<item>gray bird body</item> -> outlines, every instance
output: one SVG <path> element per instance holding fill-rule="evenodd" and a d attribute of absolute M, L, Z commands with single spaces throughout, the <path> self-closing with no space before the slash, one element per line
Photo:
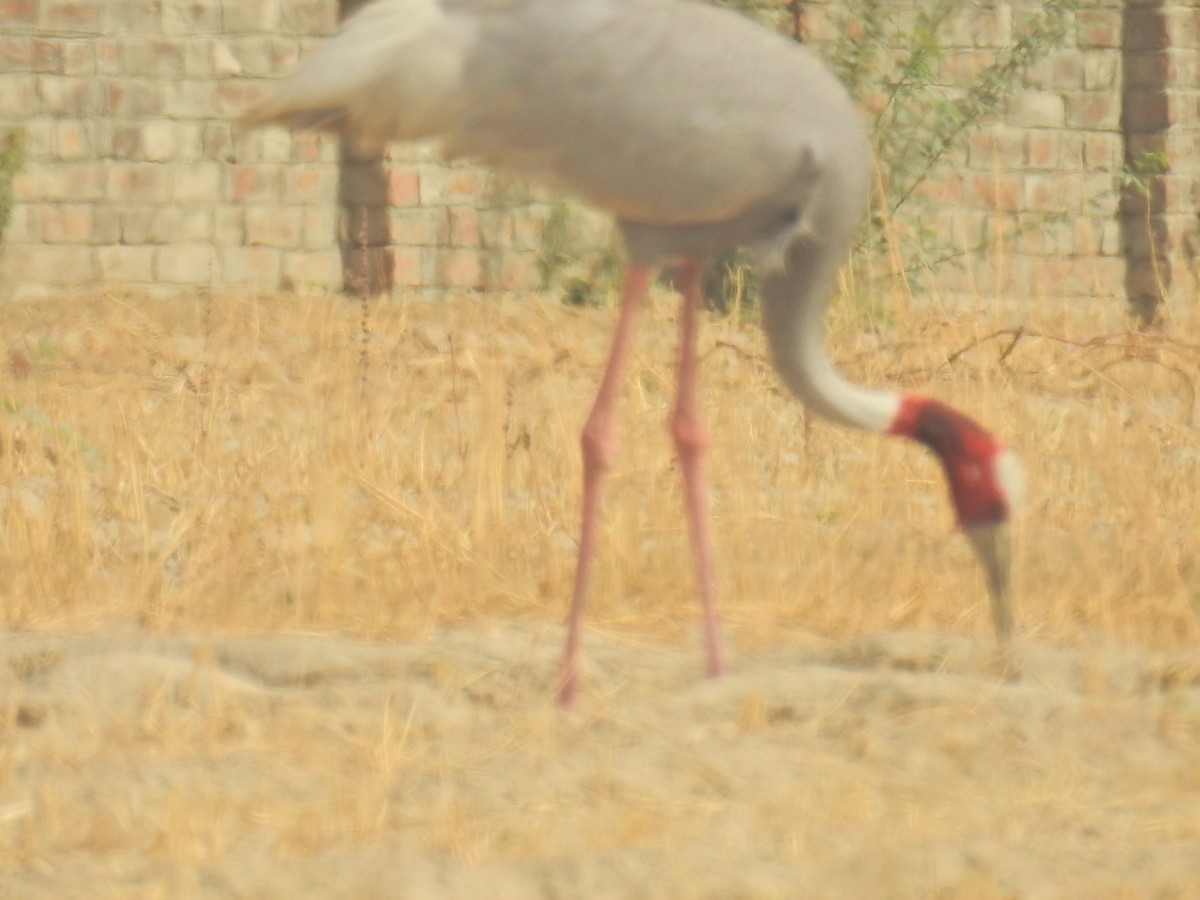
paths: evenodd
<path fill-rule="evenodd" d="M 795 227 L 840 238 L 856 227 L 865 209 L 869 152 L 862 121 L 845 89 L 806 49 L 729 11 L 680 0 L 380 0 L 347 22 L 340 34 L 316 49 L 273 98 L 252 113 L 253 120 L 342 129 L 376 141 L 440 138 L 448 155 L 468 157 L 569 191 L 618 217 L 635 263 L 702 255 L 770 240 Z"/>

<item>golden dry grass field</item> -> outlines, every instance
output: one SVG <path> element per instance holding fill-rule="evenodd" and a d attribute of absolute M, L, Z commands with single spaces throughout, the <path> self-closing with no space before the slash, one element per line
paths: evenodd
<path fill-rule="evenodd" d="M 671 396 L 675 299 L 663 291 L 648 310 L 623 402 L 621 453 L 613 473 L 590 617 L 580 709 L 564 715 L 551 707 L 579 513 L 577 435 L 606 353 L 613 314 L 530 298 L 372 304 L 297 296 L 147 298 L 98 293 L 0 305 L 0 896 L 11 897 L 1200 897 L 1200 415 L 1200 330 L 1193 319 L 1151 336 L 1127 333 L 1119 310 L 949 311 L 897 303 L 883 316 L 841 307 L 830 316 L 830 353 L 850 377 L 866 383 L 927 390 L 962 407 L 1018 448 L 1028 472 L 1030 503 L 1016 522 L 1018 644 L 1012 673 L 995 664 L 983 577 L 954 526 L 936 463 L 918 447 L 813 422 L 776 382 L 755 324 L 710 320 L 703 339 L 721 602 L 734 672 L 718 683 L 703 678 L 686 534 L 665 420 Z"/>

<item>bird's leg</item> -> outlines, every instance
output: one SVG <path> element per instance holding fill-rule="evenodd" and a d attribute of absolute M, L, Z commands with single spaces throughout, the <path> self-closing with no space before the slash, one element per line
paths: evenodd
<path fill-rule="evenodd" d="M 686 512 L 696 568 L 707 654 L 707 671 L 711 678 L 723 675 L 725 668 L 716 609 L 716 593 L 712 543 L 709 528 L 708 492 L 705 459 L 710 440 L 709 432 L 701 419 L 697 391 L 699 321 L 701 312 L 703 264 L 697 261 L 687 261 L 681 267 L 679 273 L 683 298 L 679 339 L 676 401 L 668 425 L 673 438 L 684 482 Z"/>
<path fill-rule="evenodd" d="M 647 266 L 631 266 L 626 275 L 617 322 L 608 360 L 597 395 L 581 435 L 583 472 L 582 520 L 572 603 L 568 615 L 566 644 L 561 671 L 558 701 L 560 706 L 570 709 L 575 699 L 579 675 L 581 629 L 600 516 L 603 478 L 616 451 L 616 438 L 613 420 L 624 366 L 631 346 L 641 304 L 653 272 Z"/>

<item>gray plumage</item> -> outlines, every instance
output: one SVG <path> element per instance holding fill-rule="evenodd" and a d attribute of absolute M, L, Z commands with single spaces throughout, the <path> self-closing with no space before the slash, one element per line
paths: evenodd
<path fill-rule="evenodd" d="M 860 117 L 844 88 L 807 50 L 729 11 L 683 0 L 379 0 L 348 21 L 338 35 L 315 50 L 272 98 L 248 115 L 248 120 L 346 131 L 374 141 L 439 138 L 448 156 L 465 156 L 567 190 L 612 213 L 631 233 L 628 247 L 634 262 L 653 262 L 669 256 L 709 255 L 733 246 L 759 243 L 798 225 L 816 231 L 853 229 L 865 205 L 869 151 Z"/>

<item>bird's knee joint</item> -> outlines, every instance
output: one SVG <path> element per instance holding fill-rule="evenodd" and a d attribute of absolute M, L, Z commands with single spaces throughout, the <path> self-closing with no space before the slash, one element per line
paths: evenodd
<path fill-rule="evenodd" d="M 608 469 L 616 452 L 616 440 L 610 430 L 588 424 L 582 431 L 580 441 L 584 465 L 587 470 L 603 471 Z"/>
<path fill-rule="evenodd" d="M 710 443 L 710 435 L 703 423 L 693 419 L 675 416 L 669 421 L 669 428 L 677 451 L 680 456 L 699 456 L 706 452 Z"/>

